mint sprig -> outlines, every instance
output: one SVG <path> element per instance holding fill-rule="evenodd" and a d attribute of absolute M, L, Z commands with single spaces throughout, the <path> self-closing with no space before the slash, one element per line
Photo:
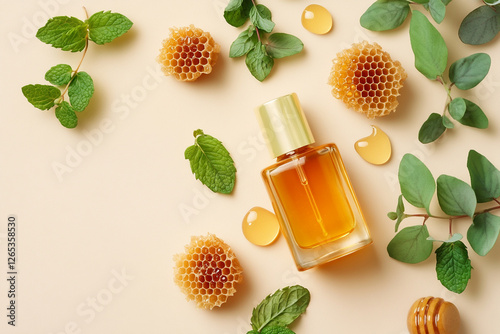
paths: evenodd
<path fill-rule="evenodd" d="M 235 41 L 231 44 L 229 55 L 232 58 L 246 56 L 245 62 L 250 72 L 257 80 L 262 81 L 269 75 L 274 65 L 274 59 L 291 56 L 301 52 L 303 48 L 303 44 L 301 40 L 293 35 L 282 33 L 274 33 L 266 37 L 266 34 L 273 31 L 275 24 L 272 20 L 272 13 L 267 7 L 261 4 L 256 4 L 255 0 L 231 0 L 225 9 L 224 14 L 225 20 L 231 25 L 235 27 L 239 27 L 245 24 L 249 18 L 252 24 L 241 33 Z"/>
<path fill-rule="evenodd" d="M 209 135 L 205 134 L 199 129 L 193 132 L 195 139 L 195 143 L 187 148 L 184 153 L 185 159 L 189 160 L 192 173 L 205 185 L 214 192 L 227 194 L 231 193 L 235 185 L 236 169 L 230 154 L 219 140 Z"/>
<path fill-rule="evenodd" d="M 440 175 L 436 182 L 427 167 L 417 158 L 411 154 L 406 154 L 400 162 L 400 171 L 398 177 L 402 193 L 399 197 L 396 211 L 387 213 L 390 220 L 396 220 L 396 232 L 403 220 L 410 218 L 423 218 L 423 224 L 405 227 L 392 239 L 387 248 L 389 255 L 396 260 L 407 263 L 416 263 L 426 260 L 431 254 L 434 242 L 444 243 L 436 250 L 437 270 L 438 278 L 446 288 L 460 294 L 465 288 L 470 277 L 471 268 L 467 248 L 460 240 L 463 236 L 458 233 L 453 234 L 453 221 L 460 219 L 471 218 L 471 224 L 467 232 L 467 239 L 471 247 L 477 254 L 484 256 L 492 249 L 497 240 L 500 230 L 500 216 L 494 212 L 500 212 L 500 171 L 485 157 L 472 149 L 468 154 L 467 166 L 471 180 L 470 184 L 455 177 L 447 175 Z M 449 238 L 445 241 L 439 240 L 430 236 L 427 227 L 428 219 L 448 220 L 449 224 Z M 435 214 L 430 212 L 430 201 L 436 192 L 438 203 L 441 209 L 446 215 Z M 409 203 L 418 208 L 426 208 L 426 213 L 408 213 L 403 202 L 403 198 Z M 477 203 L 491 203 L 478 209 Z"/>
<path fill-rule="evenodd" d="M 55 65 L 46 72 L 45 79 L 53 85 L 25 85 L 22 89 L 23 94 L 34 107 L 45 111 L 55 106 L 55 115 L 62 125 L 68 128 L 77 127 L 78 121 L 75 111 L 82 112 L 87 107 L 94 92 L 94 86 L 93 81 L 89 74 L 79 70 L 89 46 L 89 40 L 97 44 L 108 43 L 127 32 L 132 27 L 132 22 L 122 14 L 100 11 L 89 18 L 84 7 L 87 19 L 83 21 L 74 17 L 58 16 L 49 19 L 47 23 L 37 31 L 36 37 L 43 42 L 65 51 L 78 52 L 83 51 L 82 58 L 74 71 L 70 65 L 64 64 Z M 70 102 L 65 101 L 66 92 Z M 65 86 L 60 88 L 55 86 Z"/>

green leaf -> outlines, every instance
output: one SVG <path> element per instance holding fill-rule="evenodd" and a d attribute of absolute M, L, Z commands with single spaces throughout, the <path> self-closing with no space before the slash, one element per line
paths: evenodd
<path fill-rule="evenodd" d="M 274 293 L 268 296 L 257 306 L 253 310 L 251 318 L 251 323 L 253 330 L 260 331 L 267 327 L 276 327 L 274 326 L 284 327 L 289 325 L 305 311 L 310 301 L 310 294 L 307 289 L 299 285 L 295 285 L 278 290 Z"/>
<path fill-rule="evenodd" d="M 238 37 L 231 45 L 229 53 L 229 56 L 233 58 L 242 56 L 246 54 L 255 47 L 259 43 L 257 35 L 255 32 L 255 28 L 252 24 L 250 27 L 241 33 Z"/>
<path fill-rule="evenodd" d="M 395 227 L 395 232 L 397 232 L 399 228 L 400 224 L 407 216 L 404 214 L 405 208 L 404 209 L 403 195 L 400 195 L 398 199 L 398 203 L 396 211 L 397 219 Z"/>
<path fill-rule="evenodd" d="M 398 176 L 402 194 L 409 203 L 419 208 L 425 208 L 429 214 L 429 207 L 436 188 L 434 178 L 429 170 L 418 158 L 411 154 L 405 154 L 400 163 Z"/>
<path fill-rule="evenodd" d="M 449 71 L 449 78 L 456 87 L 463 90 L 471 89 L 481 82 L 488 73 L 491 65 L 491 59 L 489 55 L 484 53 L 477 53 L 458 60 L 451 65 Z"/>
<path fill-rule="evenodd" d="M 227 23 L 235 27 L 240 27 L 246 22 L 249 17 L 249 10 L 253 7 L 252 0 L 231 0 L 226 7 L 223 15 Z"/>
<path fill-rule="evenodd" d="M 214 192 L 227 194 L 231 193 L 234 187 L 236 175 L 236 170 L 234 162 L 229 153 L 220 141 L 209 135 L 204 134 L 202 130 L 198 130 L 194 132 L 195 140 L 195 144 L 189 147 L 185 151 L 185 159 L 189 159 L 191 169 L 196 178 L 200 180 L 205 185 Z"/>
<path fill-rule="evenodd" d="M 442 115 L 442 122 L 445 127 L 445 128 L 450 129 L 454 128 L 454 123 L 452 122 L 451 121 L 448 117 L 444 115 L 443 117 Z"/>
<path fill-rule="evenodd" d="M 460 120 L 464 116 L 466 109 L 466 103 L 464 99 L 460 97 L 456 97 L 458 98 L 455 98 L 449 103 L 448 108 L 449 111 L 451 116 L 456 120 Z"/>
<path fill-rule="evenodd" d="M 422 125 L 419 131 L 418 138 L 420 142 L 425 144 L 430 143 L 436 140 L 445 132 L 446 128 L 443 123 L 442 116 L 436 113 L 432 113 L 428 118 Z"/>
<path fill-rule="evenodd" d="M 488 212 L 482 213 L 474 217 L 473 223 L 469 228 L 467 234 L 467 238 L 471 246 L 475 252 L 481 256 L 485 256 L 494 246 L 500 232 L 500 217 L 494 215 Z"/>
<path fill-rule="evenodd" d="M 250 330 L 252 331 L 248 331 L 247 334 L 259 334 L 259 332 L 255 330 Z"/>
<path fill-rule="evenodd" d="M 470 150 L 468 155 L 467 166 L 471 181 L 471 186 L 475 193 L 479 203 L 483 203 L 488 202 L 500 197 L 500 171 L 485 157 L 476 151 Z"/>
<path fill-rule="evenodd" d="M 394 220 L 395 220 L 399 217 L 398 216 L 396 212 L 389 212 L 387 215 L 389 219 Z"/>
<path fill-rule="evenodd" d="M 251 21 L 255 27 L 269 33 L 274 29 L 275 24 L 271 21 L 272 16 L 271 11 L 265 6 L 261 4 L 257 4 L 259 5 L 254 6 L 250 9 L 249 16 Z"/>
<path fill-rule="evenodd" d="M 427 3 L 429 3 L 429 11 L 432 17 L 435 21 L 438 24 L 442 22 L 445 16 L 446 11 L 446 7 L 442 0 L 431 0 Z"/>
<path fill-rule="evenodd" d="M 394 29 L 400 26 L 406 19 L 410 11 L 410 6 L 408 1 L 404 0 L 378 0 L 370 6 L 360 18 L 360 22 L 361 26 L 369 30 L 376 31 L 382 31 Z"/>
<path fill-rule="evenodd" d="M 442 242 L 446 242 L 451 243 L 462 239 L 464 237 L 459 233 L 455 233 L 447 240 L 441 240 L 435 239 L 432 237 L 431 236 L 427 238 L 427 240 L 432 241 Z"/>
<path fill-rule="evenodd" d="M 410 37 L 411 45 L 415 58 L 415 66 L 423 75 L 434 81 L 437 77 L 442 75 L 447 66 L 448 50 L 444 40 L 439 32 L 429 21 L 425 15 L 418 11 L 414 10 L 412 13 L 412 17 L 410 23 Z"/>
<path fill-rule="evenodd" d="M 273 327 L 265 327 L 261 332 L 261 334 L 295 334 L 293 331 L 285 327 L 275 326 L 271 326 Z"/>
<path fill-rule="evenodd" d="M 68 94 L 72 107 L 77 111 L 83 111 L 87 106 L 94 92 L 94 87 L 92 78 L 85 72 L 78 72 L 71 82 L 68 88 Z"/>
<path fill-rule="evenodd" d="M 429 233 L 426 225 L 419 225 L 417 226 L 412 226 L 402 229 L 390 242 L 387 247 L 387 249 L 389 256 L 399 261 L 406 263 L 418 263 L 424 261 L 431 255 L 433 247 L 433 242 L 428 240 Z"/>
<path fill-rule="evenodd" d="M 440 175 L 437 180 L 437 195 L 439 204 L 442 210 L 447 214 L 453 216 L 457 216 L 466 215 L 472 218 L 477 204 L 476 196 L 472 188 L 465 182 L 457 178 L 446 175 Z"/>
<path fill-rule="evenodd" d="M 468 126 L 483 129 L 487 128 L 489 124 L 488 118 L 487 117 L 478 105 L 464 98 L 466 105 L 466 110 L 464 116 L 458 121 L 462 124 Z"/>
<path fill-rule="evenodd" d="M 268 55 L 263 44 L 259 43 L 258 45 L 247 54 L 245 62 L 249 70 L 254 77 L 258 80 L 262 82 L 269 74 L 274 66 L 274 62 L 273 58 Z"/>
<path fill-rule="evenodd" d="M 471 272 L 472 268 L 466 247 L 460 240 L 452 243 L 443 243 L 436 251 L 436 261 L 437 259 L 436 267 L 437 277 L 446 288 L 451 291 L 457 293 L 462 293 L 465 289 L 471 276 Z"/>
<path fill-rule="evenodd" d="M 89 39 L 96 43 L 101 45 L 112 41 L 125 33 L 132 27 L 133 23 L 124 15 L 117 13 L 112 13 L 109 11 L 102 11 L 94 14 L 87 20 L 89 27 Z"/>
<path fill-rule="evenodd" d="M 72 69 L 70 65 L 64 64 L 60 64 L 50 68 L 46 73 L 45 76 L 45 80 L 49 81 L 51 84 L 56 85 L 65 85 L 69 83 L 71 79 L 72 75 Z"/>
<path fill-rule="evenodd" d="M 75 111 L 68 102 L 64 101 L 56 108 L 55 113 L 56 116 L 62 125 L 67 128 L 74 128 L 76 127 L 78 123 L 78 119 L 76 115 Z"/>
<path fill-rule="evenodd" d="M 303 44 L 300 39 L 292 35 L 284 33 L 275 33 L 270 35 L 268 39 L 268 43 L 266 47 L 267 54 L 273 58 L 281 58 L 293 55 L 301 52 L 303 48 Z"/>
<path fill-rule="evenodd" d="M 44 85 L 36 84 L 34 85 L 30 84 L 22 87 L 23 94 L 33 106 L 39 109 L 43 110 L 47 110 L 54 106 L 54 101 L 61 96 L 61 91 L 56 87 L 48 85 Z"/>
<path fill-rule="evenodd" d="M 36 35 L 37 38 L 43 42 L 51 45 L 56 48 L 59 48 L 65 51 L 77 52 L 81 51 L 85 48 L 88 25 L 75 17 L 57 16 L 48 20 L 45 26 L 39 29 Z"/>
<path fill-rule="evenodd" d="M 459 29 L 459 37 L 463 43 L 474 45 L 484 44 L 492 40 L 500 30 L 500 13 L 496 9 L 486 5 L 484 5 L 475 9 L 466 16 L 462 22 Z"/>

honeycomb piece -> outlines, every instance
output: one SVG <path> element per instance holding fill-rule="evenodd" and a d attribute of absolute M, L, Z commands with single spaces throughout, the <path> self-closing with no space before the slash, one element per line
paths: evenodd
<path fill-rule="evenodd" d="M 166 76 L 173 75 L 177 80 L 184 81 L 194 81 L 203 74 L 210 74 L 217 60 L 220 49 L 220 45 L 215 42 L 209 33 L 197 28 L 193 24 L 188 27 L 174 28 L 170 28 L 170 36 L 163 41 L 163 45 L 157 60 L 162 66 L 162 70 Z"/>
<path fill-rule="evenodd" d="M 185 246 L 185 253 L 174 255 L 175 266 L 174 267 L 174 280 L 188 299 L 195 301 L 198 307 L 212 310 L 215 306 L 219 307 L 226 302 L 228 297 L 232 296 L 236 292 L 235 285 L 243 280 L 242 269 L 237 258 L 229 246 L 223 241 L 211 233 L 206 236 L 192 236 L 190 244 Z"/>
<path fill-rule="evenodd" d="M 371 44 L 366 41 L 353 44 L 351 48 L 343 51 L 337 54 L 337 58 L 333 60 L 333 64 L 328 81 L 331 86 L 333 86 L 332 91 L 333 96 L 343 101 L 348 107 L 366 115 L 370 119 L 376 117 L 384 116 L 394 111 L 398 105 L 397 97 L 400 95 L 400 91 L 407 76 L 406 72 L 399 61 L 393 61 L 388 53 L 382 50 L 381 46 L 376 43 Z"/>

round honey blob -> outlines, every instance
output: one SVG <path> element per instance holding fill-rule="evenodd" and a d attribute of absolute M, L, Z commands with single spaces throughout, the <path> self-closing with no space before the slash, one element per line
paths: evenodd
<path fill-rule="evenodd" d="M 364 114 L 369 118 L 384 116 L 396 110 L 398 103 L 397 98 L 400 94 L 400 91 L 407 76 L 406 72 L 399 61 L 393 61 L 388 53 L 382 50 L 381 46 L 376 43 L 371 44 L 366 41 L 353 44 L 351 48 L 338 53 L 333 63 L 328 81 L 328 84 L 332 86 L 332 95 L 341 100 L 350 108 Z"/>
<path fill-rule="evenodd" d="M 407 324 L 410 334 L 458 334 L 460 327 L 460 317 L 459 312 L 455 305 L 440 298 L 428 297 L 424 297 L 414 302 L 408 313 Z"/>
<path fill-rule="evenodd" d="M 211 233 L 206 236 L 192 236 L 190 244 L 185 246 L 185 253 L 174 255 L 174 281 L 185 295 L 188 300 L 193 300 L 198 307 L 212 310 L 215 306 L 219 307 L 227 301 L 228 297 L 232 296 L 236 291 L 235 285 L 243 281 L 242 269 L 237 258 L 229 246 L 223 241 Z"/>
<path fill-rule="evenodd" d="M 214 41 L 209 32 L 206 32 L 192 25 L 188 27 L 174 28 L 170 28 L 170 36 L 164 40 L 157 60 L 161 65 L 162 70 L 166 76 L 173 75 L 178 81 L 194 81 L 202 75 L 211 73 L 212 69 L 216 62 L 220 51 L 220 46 Z"/>
<path fill-rule="evenodd" d="M 242 230 L 246 239 L 252 243 L 259 246 L 266 246 L 271 244 L 276 240 L 279 235 L 280 229 L 279 223 L 276 216 L 272 212 L 260 207 L 254 207 L 248 211 L 243 220 L 242 225 Z"/>
<path fill-rule="evenodd" d="M 333 21 L 331 14 L 329 13 L 327 9 L 320 5 L 315 4 L 311 4 L 306 7 L 303 12 L 301 18 L 301 22 L 304 28 L 313 33 L 318 34 L 326 34 L 332 29 Z"/>

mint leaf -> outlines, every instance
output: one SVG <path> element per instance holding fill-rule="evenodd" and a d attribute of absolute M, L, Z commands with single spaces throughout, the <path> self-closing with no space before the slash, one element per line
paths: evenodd
<path fill-rule="evenodd" d="M 49 81 L 51 84 L 56 85 L 65 85 L 69 83 L 71 79 L 72 75 L 72 69 L 70 65 L 63 64 L 59 64 L 50 68 L 46 73 L 45 76 L 45 80 Z"/>
<path fill-rule="evenodd" d="M 62 125 L 67 128 L 74 128 L 76 127 L 78 123 L 78 119 L 76 115 L 75 111 L 68 102 L 64 101 L 56 108 L 55 113 L 56 116 Z"/>
<path fill-rule="evenodd" d="M 454 123 L 445 115 L 443 115 L 442 118 L 442 122 L 446 129 L 450 129 L 454 128 Z"/>
<path fill-rule="evenodd" d="M 473 223 L 469 228 L 467 234 L 467 238 L 471 246 L 475 252 L 481 256 L 485 256 L 494 246 L 500 232 L 500 217 L 491 214 L 487 212 L 485 213 L 481 213 L 474 217 Z"/>
<path fill-rule="evenodd" d="M 202 130 L 197 130 L 194 132 L 195 140 L 195 144 L 189 147 L 185 151 L 185 159 L 189 159 L 191 169 L 196 178 L 200 180 L 205 185 L 214 192 L 229 194 L 233 190 L 235 182 L 235 177 L 236 169 L 233 161 L 229 153 L 220 141 L 209 135 L 204 134 Z"/>
<path fill-rule="evenodd" d="M 471 89 L 481 82 L 488 73 L 491 65 L 491 59 L 489 55 L 484 53 L 477 53 L 458 60 L 451 65 L 449 71 L 449 78 L 456 87 L 463 90 Z"/>
<path fill-rule="evenodd" d="M 430 143 L 436 140 L 445 132 L 446 128 L 443 123 L 442 116 L 436 113 L 432 113 L 428 118 L 422 125 L 419 131 L 418 136 L 419 141 L 424 144 Z"/>
<path fill-rule="evenodd" d="M 34 85 L 30 84 L 22 87 L 23 94 L 33 106 L 39 109 L 43 110 L 47 110 L 54 106 L 54 101 L 61 96 L 61 91 L 56 87 L 48 85 L 44 85 L 36 84 Z"/>
<path fill-rule="evenodd" d="M 231 0 L 226 7 L 223 15 L 227 23 L 235 27 L 239 27 L 245 23 L 249 17 L 249 13 L 251 8 L 253 7 L 252 0 Z"/>
<path fill-rule="evenodd" d="M 437 195 L 439 204 L 442 210 L 447 214 L 453 216 L 457 216 L 466 215 L 472 218 L 474 214 L 477 203 L 476 197 L 474 191 L 467 183 L 457 178 L 446 175 L 440 175 L 437 180 Z"/>
<path fill-rule="evenodd" d="M 72 107 L 77 111 L 83 111 L 87 106 L 94 92 L 94 87 L 92 78 L 85 72 L 78 72 L 74 78 L 71 82 L 68 88 L 68 94 Z"/>
<path fill-rule="evenodd" d="M 406 19 L 410 11 L 410 6 L 408 1 L 404 0 L 378 0 L 370 6 L 360 18 L 360 22 L 361 26 L 369 30 L 376 31 L 381 31 L 390 30 L 399 27 Z"/>
<path fill-rule="evenodd" d="M 476 151 L 470 150 L 468 155 L 467 166 L 471 181 L 471 186 L 475 193 L 479 203 L 483 203 L 488 202 L 500 197 L 500 171 L 485 157 Z"/>
<path fill-rule="evenodd" d="M 229 53 L 229 56 L 233 58 L 242 56 L 246 54 L 255 47 L 259 43 L 257 35 L 255 32 L 255 28 L 252 24 L 250 27 L 241 33 L 238 37 L 231 45 Z"/>
<path fill-rule="evenodd" d="M 434 81 L 437 77 L 442 75 L 447 66 L 448 50 L 444 40 L 439 32 L 429 21 L 425 15 L 418 11 L 414 10 L 412 13 L 412 17 L 410 23 L 410 39 L 411 45 L 415 58 L 415 66 L 423 75 Z"/>
<path fill-rule="evenodd" d="M 389 256 L 399 261 L 406 263 L 418 263 L 424 261 L 431 255 L 433 247 L 433 242 L 426 239 L 430 236 L 426 225 L 419 225 L 417 226 L 412 226 L 402 229 L 390 242 L 387 247 L 387 249 Z"/>
<path fill-rule="evenodd" d="M 488 118 L 481 109 L 480 107 L 471 101 L 464 99 L 466 106 L 466 110 L 463 117 L 458 120 L 461 124 L 472 127 L 483 129 L 487 128 L 489 124 Z"/>
<path fill-rule="evenodd" d="M 457 293 L 462 293 L 465 289 L 471 276 L 471 272 L 472 268 L 466 247 L 460 240 L 452 243 L 443 243 L 436 251 L 436 261 L 437 259 L 436 267 L 437 277 L 446 288 L 451 291 Z"/>
<path fill-rule="evenodd" d="M 303 47 L 302 41 L 298 38 L 292 35 L 284 33 L 275 33 L 270 35 L 268 39 L 268 43 L 266 46 L 266 50 L 269 56 L 273 58 L 281 58 L 293 55 L 298 53 L 302 51 Z"/>
<path fill-rule="evenodd" d="M 438 24 L 442 22 L 445 16 L 446 11 L 446 7 L 442 0 L 431 0 L 427 3 L 429 3 L 429 11 L 432 17 L 435 21 Z"/>
<path fill-rule="evenodd" d="M 269 33 L 274 29 L 275 24 L 271 21 L 272 16 L 271 11 L 264 5 L 259 4 L 254 6 L 250 9 L 249 15 L 250 19 L 255 27 Z"/>
<path fill-rule="evenodd" d="M 455 98 L 449 103 L 448 108 L 449 111 L 451 116 L 456 120 L 460 120 L 464 116 L 466 109 L 466 104 L 464 99 L 460 97 L 456 97 L 458 98 Z"/>
<path fill-rule="evenodd" d="M 500 30 L 500 14 L 496 8 L 485 5 L 475 9 L 466 16 L 462 22 L 459 29 L 459 37 L 463 43 L 474 45 L 484 44 L 492 40 Z"/>
<path fill-rule="evenodd" d="M 405 154 L 401 160 L 398 173 L 398 177 L 402 193 L 405 199 L 411 204 L 419 208 L 425 208 L 429 214 L 429 207 L 436 188 L 434 178 L 429 170 L 418 158 L 411 154 Z"/>
<path fill-rule="evenodd" d="M 112 13 L 109 11 L 101 11 L 92 15 L 87 21 L 89 28 L 89 39 L 96 43 L 101 45 L 110 42 L 128 31 L 132 27 L 133 23 L 124 15 L 117 13 Z"/>
<path fill-rule="evenodd" d="M 83 50 L 86 44 L 87 28 L 88 28 L 87 24 L 74 17 L 61 16 L 57 16 L 48 20 L 45 26 L 39 29 L 36 35 L 37 38 L 43 42 L 51 45 L 56 48 L 59 48 L 65 51 L 78 52 Z"/>
<path fill-rule="evenodd" d="M 264 334 L 295 334 L 293 331 L 285 327 L 275 326 L 271 327 L 266 327 L 259 333 Z"/>
<path fill-rule="evenodd" d="M 273 294 L 266 297 L 252 312 L 251 323 L 253 330 L 260 331 L 267 327 L 282 327 L 287 326 L 290 324 L 305 311 L 310 301 L 310 294 L 308 290 L 302 286 L 296 285 L 278 290 Z"/>
<path fill-rule="evenodd" d="M 274 64 L 273 58 L 268 55 L 265 49 L 265 47 L 262 43 L 258 43 L 256 47 L 254 48 L 247 54 L 245 62 L 248 68 L 251 73 L 257 80 L 262 81 L 268 76 L 271 71 Z"/>

